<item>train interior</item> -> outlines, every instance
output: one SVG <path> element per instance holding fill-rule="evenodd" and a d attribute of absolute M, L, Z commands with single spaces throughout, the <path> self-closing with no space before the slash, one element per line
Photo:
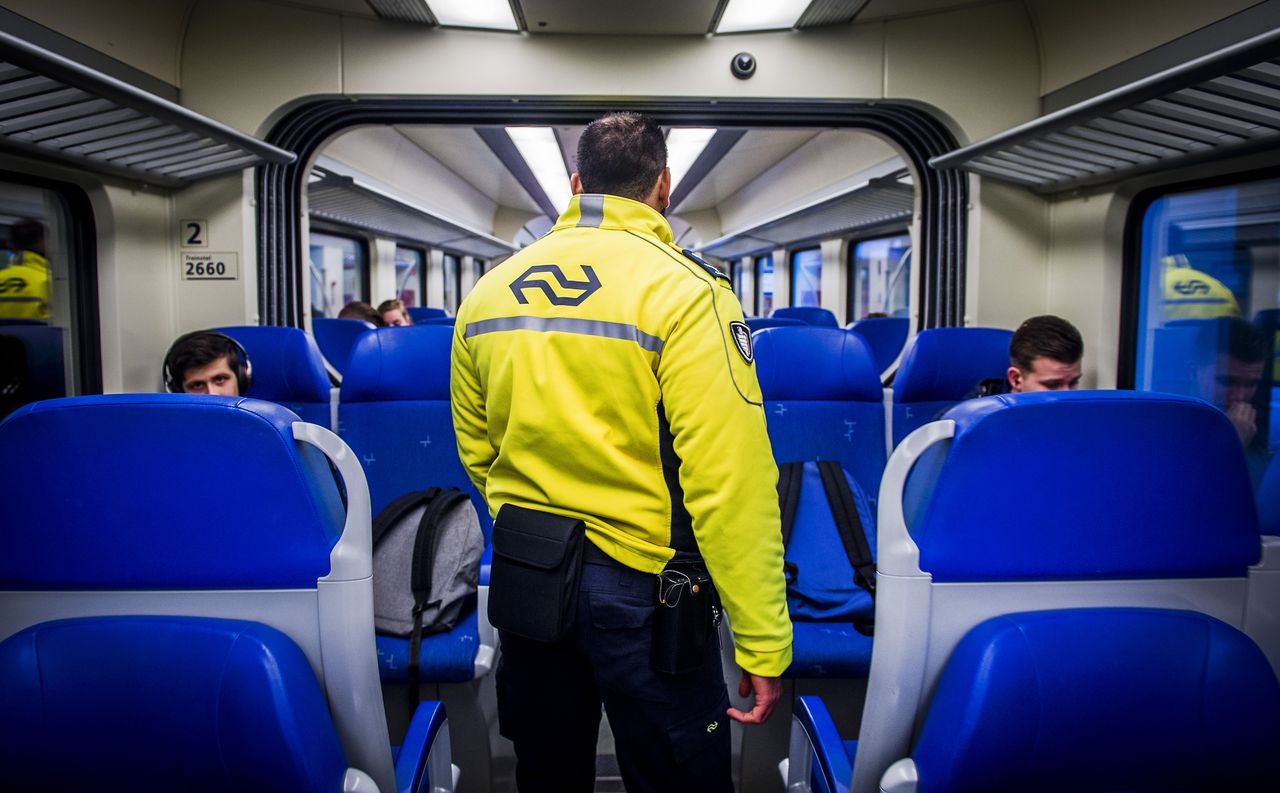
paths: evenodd
<path fill-rule="evenodd" d="M 36 790 L 69 783 L 49 770 L 56 724 L 120 734 L 90 755 L 94 763 L 146 776 L 183 771 L 144 747 L 186 730 L 165 705 L 167 671 L 258 648 L 303 679 L 302 688 L 273 690 L 274 715 L 327 725 L 301 749 L 260 723 L 262 749 L 225 762 L 290 789 L 514 791 L 514 751 L 498 731 L 494 675 L 502 650 L 486 613 L 490 514 L 459 463 L 449 413 L 449 347 L 459 304 L 492 268 L 548 232 L 569 200 L 579 135 L 590 120 L 616 109 L 651 113 L 667 134 L 674 245 L 720 272 L 744 307 L 776 464 L 836 460 L 844 469 L 878 570 L 874 596 L 845 580 L 829 585 L 854 611 L 793 613 L 796 654 L 777 714 L 763 727 L 732 725 L 735 787 L 741 792 L 1005 789 L 1081 789 L 1104 776 L 1120 790 L 1270 789 L 1280 772 L 1259 745 L 1280 733 L 1280 153 L 1280 1 L 838 0 L 757 5 L 776 16 L 752 22 L 745 0 L 439 2 L 430 0 L 0 0 L 0 410 L 6 516 L 0 535 L 0 668 L 22 663 L 19 640 L 47 654 L 104 652 L 102 668 L 58 693 L 70 704 L 21 735 L 32 682 L 0 689 L 4 762 Z M 455 625 L 416 641 L 373 631 L 368 539 L 373 517 L 403 493 L 438 486 L 468 493 L 486 538 L 476 602 Z M 1066 317 L 1085 343 L 1077 394 L 968 399 L 978 382 L 1007 376 L 1010 336 L 1028 316 Z M 204 328 L 229 334 L 254 364 L 247 404 L 169 395 L 163 361 L 175 337 Z M 788 563 L 847 576 L 842 542 L 807 528 L 827 504 L 813 484 L 802 490 Z M 1191 691 L 1225 704 L 1188 726 L 1226 736 L 1209 748 L 1169 733 Z M 338 316 L 346 305 L 403 304 L 412 331 Z M 624 790 L 606 719 L 598 750 L 596 791 Z M 158 681 L 138 719 L 103 718 L 149 677 Z M 731 698 L 737 683 L 730 620 L 720 628 Z M 187 505 L 232 492 L 230 512 Z M 1042 696 L 1040 716 L 1023 715 L 1017 698 Z M 284 771 L 291 751 L 312 759 Z M 246 697 L 247 722 L 263 698 Z"/>

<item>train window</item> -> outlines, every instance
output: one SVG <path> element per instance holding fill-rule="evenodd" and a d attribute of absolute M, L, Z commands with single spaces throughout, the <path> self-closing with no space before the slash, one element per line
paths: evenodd
<path fill-rule="evenodd" d="M 459 257 L 455 254 L 443 253 L 444 305 L 450 311 L 456 312 L 460 302 L 461 285 L 460 284 L 461 270 Z"/>
<path fill-rule="evenodd" d="M 772 256 L 761 256 L 756 259 L 755 267 L 756 297 L 756 316 L 768 317 L 773 308 L 773 293 L 774 281 Z"/>
<path fill-rule="evenodd" d="M 822 256 L 820 248 L 814 247 L 793 252 L 791 256 L 791 306 L 812 306 L 816 307 L 821 305 L 821 282 Z"/>
<path fill-rule="evenodd" d="M 422 290 L 425 257 L 424 252 L 418 249 L 397 245 L 395 252 L 395 269 L 396 295 L 406 306 L 413 307 L 422 305 L 423 288 Z"/>
<path fill-rule="evenodd" d="M 733 259 L 727 263 L 730 278 L 733 290 L 741 301 L 744 294 L 744 285 L 745 273 L 741 259 Z"/>
<path fill-rule="evenodd" d="M 1276 364 L 1277 334 L 1280 329 L 1280 178 L 1206 189 L 1172 192 L 1154 198 L 1142 214 L 1134 382 L 1137 389 L 1185 394 L 1205 399 L 1223 410 L 1239 434 L 1256 485 L 1270 456 L 1280 444 L 1280 373 Z"/>
<path fill-rule="evenodd" d="M 310 251 L 312 294 L 312 316 L 335 317 L 344 305 L 355 300 L 368 301 L 369 270 L 367 249 L 363 240 L 314 231 L 310 235 Z"/>
<path fill-rule="evenodd" d="M 92 225 L 87 206 L 73 214 L 69 192 L 26 183 L 0 181 L 0 419 L 27 402 L 101 390 L 97 332 L 96 279 L 84 248 L 85 229 L 76 224 Z"/>
<path fill-rule="evenodd" d="M 907 316 L 909 312 L 911 249 L 911 242 L 908 233 L 894 236 L 864 240 L 856 243 L 850 249 L 851 271 L 848 301 L 848 320 L 852 321 L 874 316 Z"/>

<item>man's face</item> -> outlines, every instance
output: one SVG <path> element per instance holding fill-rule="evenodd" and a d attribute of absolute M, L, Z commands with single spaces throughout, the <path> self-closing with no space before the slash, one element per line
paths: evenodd
<path fill-rule="evenodd" d="M 1232 405 L 1251 402 L 1263 378 L 1264 361 L 1247 362 L 1225 355 L 1219 357 L 1214 382 L 1214 403 L 1228 409 Z"/>
<path fill-rule="evenodd" d="M 382 314 L 382 317 L 387 326 L 405 326 L 411 324 L 404 310 L 400 309 L 393 309 Z"/>
<path fill-rule="evenodd" d="M 208 394 L 228 396 L 239 396 L 239 385 L 237 377 L 231 368 L 227 356 L 223 356 L 202 367 L 188 369 L 184 372 L 182 380 L 183 392 L 190 394 Z"/>
<path fill-rule="evenodd" d="M 1078 389 L 1081 376 L 1081 361 L 1070 364 L 1042 356 L 1036 356 L 1032 360 L 1030 369 L 1025 371 L 1013 365 L 1007 371 L 1011 392 L 1019 393 L 1074 390 Z"/>

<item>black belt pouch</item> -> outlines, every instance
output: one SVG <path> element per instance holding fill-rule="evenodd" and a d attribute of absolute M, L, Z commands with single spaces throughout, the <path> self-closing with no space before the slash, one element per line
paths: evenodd
<path fill-rule="evenodd" d="M 582 561 L 585 527 L 583 521 L 508 504 L 501 507 L 493 528 L 493 557 L 491 565 L 488 610 L 489 620 L 496 628 L 533 640 L 549 642 L 562 638 L 572 626 L 575 613 Z"/>
<path fill-rule="evenodd" d="M 667 674 L 679 674 L 699 669 L 705 661 L 705 645 L 716 629 L 719 598 L 709 574 L 701 565 L 680 565 L 672 563 L 663 573 L 659 585 L 659 601 L 655 610 L 652 659 L 655 670 Z"/>

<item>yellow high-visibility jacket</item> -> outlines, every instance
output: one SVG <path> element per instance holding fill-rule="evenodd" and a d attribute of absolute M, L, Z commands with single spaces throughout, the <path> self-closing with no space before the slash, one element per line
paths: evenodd
<path fill-rule="evenodd" d="M 0 270 L 0 317 L 43 320 L 49 320 L 50 282 L 50 271 L 46 258 L 32 251 L 20 251 L 9 265 Z"/>
<path fill-rule="evenodd" d="M 453 418 L 461 460 L 494 516 L 506 502 L 582 519 L 590 541 L 614 559 L 634 569 L 658 574 L 670 558 L 672 521 L 688 521 L 729 616 L 739 666 L 757 675 L 778 676 L 791 661 L 791 630 L 786 606 L 776 469 L 767 435 L 761 396 L 741 307 L 725 276 L 681 252 L 664 217 L 645 204 L 616 196 L 576 195 L 551 231 L 483 276 L 458 311 L 453 342 L 451 390 Z"/>

